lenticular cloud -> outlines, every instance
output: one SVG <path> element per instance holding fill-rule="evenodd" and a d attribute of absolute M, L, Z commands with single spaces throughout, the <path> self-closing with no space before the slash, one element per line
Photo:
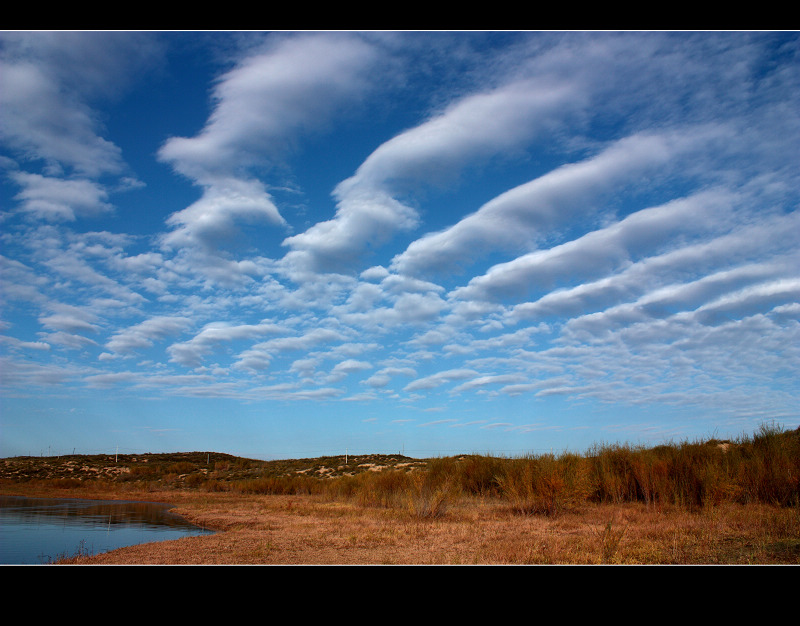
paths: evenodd
<path fill-rule="evenodd" d="M 131 414 L 169 423 L 203 450 L 219 436 L 238 440 L 349 446 L 348 437 L 397 449 L 399 442 L 458 441 L 459 452 L 493 446 L 496 453 L 546 442 L 567 447 L 584 432 L 596 439 L 679 436 L 745 430 L 758 419 L 795 419 L 800 369 L 800 246 L 798 152 L 800 141 L 798 38 L 794 33 L 252 33 L 189 33 L 7 33 L 0 35 L 0 164 L 3 173 L 0 348 L 3 395 L 10 398 L 9 438 L 30 443 L 62 428 L 101 433 L 134 431 Z M 90 429 L 63 412 L 67 403 L 92 420 Z"/>

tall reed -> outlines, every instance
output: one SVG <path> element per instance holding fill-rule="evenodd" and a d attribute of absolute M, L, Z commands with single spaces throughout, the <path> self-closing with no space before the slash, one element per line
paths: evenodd
<path fill-rule="evenodd" d="M 786 431 L 774 424 L 761 426 L 754 435 L 729 442 L 716 441 L 671 443 L 648 448 L 624 444 L 595 445 L 585 454 L 564 453 L 513 458 L 473 455 L 426 459 L 425 469 L 369 471 L 329 478 L 300 473 L 279 476 L 265 475 L 226 480 L 219 462 L 212 474 L 191 473 L 181 480 L 184 486 L 210 490 L 262 494 L 317 494 L 332 498 L 345 498 L 364 506 L 404 509 L 419 517 L 437 517 L 443 515 L 452 501 L 461 496 L 501 498 L 517 513 L 555 516 L 568 509 L 591 503 L 616 503 L 641 502 L 650 507 L 675 506 L 689 510 L 697 510 L 725 502 L 752 503 L 800 507 L 800 430 Z M 130 478 L 178 485 L 178 469 L 182 474 L 190 469 L 187 463 L 158 468 L 134 469 Z"/>
<path fill-rule="evenodd" d="M 752 438 L 746 438 L 729 449 L 730 461 L 730 473 L 740 488 L 739 500 L 743 502 L 759 502 L 775 504 L 783 506 L 800 506 L 800 429 L 791 433 L 786 433 L 773 424 L 762 426 Z"/>
<path fill-rule="evenodd" d="M 568 508 L 585 502 L 590 491 L 590 478 L 587 465 L 580 456 L 572 454 L 565 454 L 559 457 L 550 454 L 537 457 L 530 457 L 512 460 L 507 463 L 503 472 L 498 478 L 502 497 L 508 500 L 515 511 L 524 514 L 532 514 L 539 513 L 551 516 L 557 515 Z"/>

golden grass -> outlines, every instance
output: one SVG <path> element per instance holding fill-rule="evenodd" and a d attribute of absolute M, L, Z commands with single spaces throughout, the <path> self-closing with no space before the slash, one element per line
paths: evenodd
<path fill-rule="evenodd" d="M 695 513 L 673 506 L 659 509 L 641 503 L 593 504 L 555 516 L 517 514 L 506 502 L 493 498 L 463 496 L 450 502 L 445 516 L 420 517 L 411 509 L 364 507 L 354 502 L 330 500 L 317 495 L 291 496 L 267 496 L 232 494 L 164 493 L 176 502 L 176 511 L 192 521 L 221 531 L 212 535 L 126 547 L 106 554 L 77 558 L 71 562 L 86 564 L 277 564 L 508 565 L 739 564 L 800 564 L 800 516 L 797 509 L 760 504 L 724 504 Z"/>
<path fill-rule="evenodd" d="M 800 563 L 800 430 L 787 432 L 775 427 L 763 427 L 756 435 L 733 442 L 687 442 L 648 449 L 617 445 L 596 447 L 587 454 L 542 455 L 511 459 L 473 455 L 426 460 L 413 466 L 320 478 L 301 469 L 294 474 L 253 474 L 231 480 L 218 462 L 212 473 L 197 472 L 189 462 L 168 466 L 158 480 L 144 472 L 118 480 L 49 480 L 7 481 L 0 486 L 4 493 L 166 501 L 191 521 L 220 531 L 213 535 L 124 548 L 105 555 L 76 557 L 80 563 L 442 564 L 745 564 Z"/>

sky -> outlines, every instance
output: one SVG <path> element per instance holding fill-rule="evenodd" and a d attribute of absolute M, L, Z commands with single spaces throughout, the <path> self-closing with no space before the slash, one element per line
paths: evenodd
<path fill-rule="evenodd" d="M 752 435 L 764 423 L 795 429 L 800 423 L 800 33 L 792 31 L 2 31 L 0 49 L 0 456 L 213 451 L 261 459 L 307 458 L 331 454 L 400 453 L 419 458 L 471 453 L 509 456 L 583 450 L 606 444 L 646 445 Z"/>

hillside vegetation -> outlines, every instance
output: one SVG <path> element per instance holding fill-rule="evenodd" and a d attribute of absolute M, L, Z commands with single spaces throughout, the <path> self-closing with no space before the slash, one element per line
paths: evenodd
<path fill-rule="evenodd" d="M 787 431 L 775 425 L 762 427 L 753 435 L 734 441 L 685 442 L 648 448 L 625 445 L 599 445 L 584 454 L 536 455 L 512 458 L 477 455 L 414 459 L 400 455 L 355 455 L 272 461 L 248 459 L 215 452 L 127 455 L 71 455 L 56 457 L 16 457 L 0 460 L 0 483 L 28 483 L 64 490 L 94 486 L 120 491 L 176 490 L 285 495 L 318 494 L 333 498 L 346 498 L 367 506 L 411 506 L 420 516 L 442 515 L 448 502 L 460 496 L 484 496 L 504 500 L 515 513 L 553 515 L 591 503 L 643 503 L 649 506 L 677 506 L 691 511 L 723 502 L 768 504 L 784 507 L 800 507 L 800 429 Z"/>

